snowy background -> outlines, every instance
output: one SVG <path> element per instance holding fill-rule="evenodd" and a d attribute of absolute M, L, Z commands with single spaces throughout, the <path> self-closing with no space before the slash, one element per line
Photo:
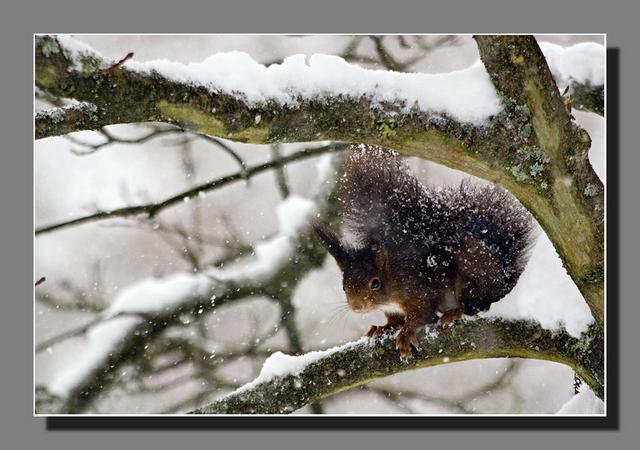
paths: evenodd
<path fill-rule="evenodd" d="M 186 140 L 182 135 L 169 135 L 135 145 L 114 144 L 82 157 L 69 150 L 86 151 L 77 141 L 99 143 L 103 137 L 91 131 L 73 134 L 74 142 L 62 137 L 38 140 L 35 144 L 35 227 L 88 213 L 165 198 L 192 186 L 237 171 L 237 162 L 224 152 L 202 139 Z M 165 276 L 192 269 L 183 244 L 133 220 L 118 219 L 78 226 L 39 236 L 35 239 L 35 277 L 46 276 L 47 282 L 38 287 L 35 308 L 35 334 L 36 344 L 93 321 L 97 311 L 118 311 L 112 299 L 121 299 L 131 283 L 153 276 Z M 487 360 L 462 362 L 400 374 L 373 383 L 367 388 L 343 393 L 323 402 L 324 413 L 536 413 L 602 413 L 602 405 L 586 388 L 574 400 L 573 373 L 568 367 L 549 362 L 516 360 Z M 202 261 L 219 259 L 233 245 L 253 243 L 278 231 L 277 206 L 281 201 L 274 172 L 266 172 L 245 183 L 235 183 L 202 198 L 162 212 L 162 221 L 206 236 L 207 244 L 188 243 Z M 161 58 L 182 63 L 197 63 L 218 52 L 243 51 L 260 63 L 278 62 L 293 54 L 343 54 L 354 38 L 347 36 L 131 36 L 75 36 L 115 61 L 133 50 L 137 64 Z M 187 412 L 257 377 L 266 354 L 285 345 L 281 331 L 261 344 L 262 354 L 233 361 L 221 370 L 227 387 L 203 393 L 203 382 L 191 375 L 194 369 L 188 360 L 159 375 L 163 389 L 131 393 L 131 368 L 124 367 L 117 384 L 97 400 L 87 412 L 108 413 L 140 413 Z M 487 315 L 538 320 L 545 329 L 565 326 L 570 333 L 578 336 L 593 319 L 579 292 L 565 272 L 548 239 L 541 232 L 518 286 L 503 300 L 493 305 Z M 359 338 L 371 323 L 384 323 L 382 312 L 359 315 L 346 310 L 340 272 L 332 258 L 327 258 L 322 268 L 309 274 L 298 286 L 293 299 L 304 351 L 324 349 Z M 221 307 L 197 321 L 167 332 L 198 339 L 205 335 L 207 348 L 220 351 L 254 338 L 277 322 L 278 310 L 270 301 L 258 297 Z M 404 70 L 436 74 L 469 68 L 478 60 L 478 51 L 469 35 L 428 47 L 438 39 L 425 36 L 422 49 L 409 37 L 407 49 L 400 40 L 389 35 L 382 40 L 398 61 L 407 61 L 419 54 L 425 56 Z M 92 356 L 91 347 L 109 337 L 95 327 L 87 333 L 64 340 L 35 354 L 35 385 L 62 392 L 76 360 Z M 595 114 L 573 111 L 575 119 L 592 137 L 590 159 L 601 179 L 604 173 L 604 120 Z M 302 199 L 311 195 L 319 168 L 316 158 L 287 165 L 286 172 L 292 194 Z M 469 176 L 425 161 L 410 159 L 411 166 L 422 181 L 434 186 L 454 184 Z M 538 36 L 538 40 L 555 44 L 542 47 L 551 54 L 581 42 L 604 43 L 601 36 L 546 36 Z M 263 163 L 271 157 L 271 147 L 227 142 L 249 165 Z M 362 36 L 355 51 L 362 67 L 377 68 L 374 41 Z M 115 136 L 132 138 L 145 134 L 149 127 L 124 125 L 108 127 Z M 280 145 L 280 153 L 287 154 L 305 145 Z M 51 107 L 45 101 L 36 100 L 36 110 Z M 552 65 L 553 74 L 561 73 L 564 67 Z M 593 80 L 603 74 L 585 74 Z"/>

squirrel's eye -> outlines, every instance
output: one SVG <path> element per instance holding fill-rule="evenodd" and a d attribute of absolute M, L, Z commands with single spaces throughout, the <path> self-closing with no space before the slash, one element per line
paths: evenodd
<path fill-rule="evenodd" d="M 370 283 L 371 289 L 376 290 L 380 288 L 381 284 L 379 278 L 373 278 Z"/>

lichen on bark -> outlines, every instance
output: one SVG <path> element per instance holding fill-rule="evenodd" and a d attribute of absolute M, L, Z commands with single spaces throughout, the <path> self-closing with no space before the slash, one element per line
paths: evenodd
<path fill-rule="evenodd" d="M 299 99 L 295 107 L 272 102 L 251 106 L 232 93 L 214 92 L 203 86 L 174 82 L 157 73 L 141 74 L 121 67 L 91 75 L 95 67 L 110 67 L 97 56 L 85 58 L 91 65 L 76 62 L 55 37 L 41 36 L 36 39 L 36 85 L 47 92 L 96 105 L 93 117 L 86 117 L 90 111 L 81 108 L 64 115 L 65 119 L 56 123 L 44 114 L 36 116 L 36 139 L 114 124 L 155 121 L 171 123 L 189 130 L 243 142 L 264 143 L 333 140 L 373 144 L 434 161 L 490 181 L 509 190 L 534 215 L 555 246 L 567 270 L 586 300 L 597 324 L 578 341 L 562 332 L 552 333 L 528 322 L 473 320 L 438 332 L 438 345 L 447 345 L 449 361 L 490 357 L 523 357 L 553 360 L 567 364 L 583 377 L 601 398 L 604 391 L 604 187 L 588 162 L 589 135 L 573 122 L 533 36 L 476 36 L 481 58 L 502 101 L 503 110 L 482 126 L 460 123 L 445 115 L 435 115 L 393 103 L 375 104 L 368 98 Z M 288 383 L 278 397 L 270 384 L 261 388 L 263 405 L 250 393 L 214 404 L 205 412 L 263 410 L 289 412 L 292 408 L 391 373 L 443 363 L 435 346 L 422 339 L 423 348 L 409 365 L 399 365 L 391 341 L 334 355 L 324 366 L 310 366 L 307 380 L 318 389 L 301 391 Z M 350 376 L 337 379 L 324 373 L 343 364 Z M 308 264 L 316 265 L 323 255 L 318 248 L 308 254 Z M 579 104 L 590 109 L 588 100 L 578 88 L 574 94 Z M 322 387 L 325 381 L 333 383 L 331 388 Z M 475 349 L 465 347 L 470 342 L 476 343 Z M 597 91 L 593 107 L 598 109 Z"/>

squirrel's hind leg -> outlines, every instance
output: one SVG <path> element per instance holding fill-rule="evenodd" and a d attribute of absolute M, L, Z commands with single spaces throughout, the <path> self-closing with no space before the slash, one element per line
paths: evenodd
<path fill-rule="evenodd" d="M 460 319 L 464 313 L 464 307 L 460 307 L 456 308 L 445 311 L 440 318 L 440 322 L 444 325 L 449 325 L 453 324 L 456 320 Z"/>
<path fill-rule="evenodd" d="M 435 305 L 432 305 L 428 302 L 411 302 L 412 307 L 406 310 L 405 322 L 396 337 L 396 346 L 400 353 L 401 358 L 405 360 L 412 358 L 411 348 L 412 344 L 418 350 L 418 341 L 416 332 L 427 324 L 436 322 L 438 318 L 435 312 Z"/>

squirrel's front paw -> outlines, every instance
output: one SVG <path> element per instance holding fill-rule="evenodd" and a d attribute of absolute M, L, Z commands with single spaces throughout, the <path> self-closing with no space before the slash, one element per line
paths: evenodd
<path fill-rule="evenodd" d="M 417 350 L 418 346 L 418 342 L 416 334 L 414 330 L 406 327 L 403 327 L 398 333 L 396 337 L 396 348 L 399 350 L 401 358 L 407 360 L 412 358 L 411 345 L 413 345 Z"/>
<path fill-rule="evenodd" d="M 364 335 L 365 336 L 371 338 L 378 336 L 384 332 L 385 331 L 383 326 L 371 325 Z"/>
<path fill-rule="evenodd" d="M 384 325 L 371 325 L 367 331 L 364 335 L 371 338 L 379 336 L 390 330 L 396 329 L 399 325 L 396 323 L 388 323 Z"/>

